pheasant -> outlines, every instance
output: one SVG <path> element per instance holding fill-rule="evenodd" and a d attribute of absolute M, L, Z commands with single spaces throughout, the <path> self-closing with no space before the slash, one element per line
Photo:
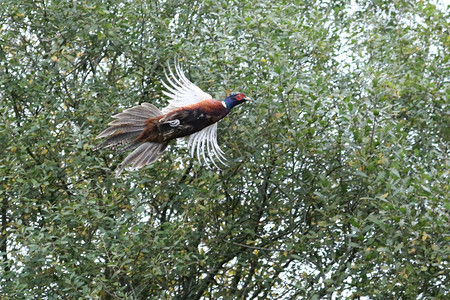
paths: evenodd
<path fill-rule="evenodd" d="M 116 152 L 123 152 L 135 148 L 122 162 L 117 168 L 116 177 L 120 175 L 128 164 L 132 164 L 131 168 L 135 170 L 154 162 L 167 147 L 170 141 L 183 137 L 188 137 L 188 146 L 193 157 L 195 153 L 199 161 L 209 165 L 210 162 L 217 167 L 215 159 L 224 164 L 225 157 L 217 142 L 217 122 L 223 118 L 237 105 L 250 99 L 242 93 L 232 93 L 222 101 L 214 100 L 209 94 L 204 92 L 187 78 L 177 62 L 175 62 L 175 74 L 169 66 L 170 77 L 166 72 L 167 83 L 161 82 L 167 90 L 162 93 L 169 97 L 169 104 L 161 110 L 148 102 L 125 110 L 113 116 L 116 120 L 109 123 L 109 127 L 98 135 L 97 138 L 108 138 L 94 148 L 119 148 Z"/>

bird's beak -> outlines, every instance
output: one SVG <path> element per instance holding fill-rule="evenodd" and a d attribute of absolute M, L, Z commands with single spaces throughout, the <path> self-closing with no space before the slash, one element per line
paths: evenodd
<path fill-rule="evenodd" d="M 252 102 L 253 101 L 250 97 L 246 96 L 245 97 L 245 101 Z"/>

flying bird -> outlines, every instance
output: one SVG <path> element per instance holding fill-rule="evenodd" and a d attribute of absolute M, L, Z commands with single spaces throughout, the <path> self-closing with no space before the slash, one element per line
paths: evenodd
<path fill-rule="evenodd" d="M 107 138 L 94 149 L 105 148 L 119 149 L 116 152 L 122 152 L 134 149 L 117 168 L 116 177 L 120 175 L 126 166 L 132 164 L 131 168 L 135 170 L 154 162 L 167 147 L 170 141 L 183 137 L 188 137 L 188 146 L 193 157 L 195 153 L 199 161 L 209 165 L 210 162 L 216 166 L 215 159 L 224 164 L 225 157 L 217 142 L 217 122 L 223 118 L 237 105 L 250 99 L 242 93 L 232 93 L 222 101 L 214 100 L 210 94 L 204 92 L 187 78 L 177 62 L 175 62 L 175 72 L 169 67 L 169 74 L 165 73 L 167 82 L 161 82 L 166 90 L 162 93 L 168 97 L 169 104 L 161 110 L 149 103 L 143 103 L 112 116 L 115 120 L 109 123 L 108 128 L 99 134 L 96 138 Z"/>

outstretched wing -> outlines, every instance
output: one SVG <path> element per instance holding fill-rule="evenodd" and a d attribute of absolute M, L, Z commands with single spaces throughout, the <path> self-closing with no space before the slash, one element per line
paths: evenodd
<path fill-rule="evenodd" d="M 167 113 L 178 108 L 200 102 L 204 100 L 212 99 L 211 95 L 203 91 L 188 79 L 179 65 L 177 61 L 175 61 L 175 73 L 168 65 L 169 75 L 166 71 L 166 78 L 167 82 L 161 82 L 167 90 L 162 92 L 169 97 L 169 105 L 162 110 L 163 113 Z M 219 168 L 216 163 L 216 160 L 225 165 L 225 160 L 224 153 L 220 148 L 217 142 L 217 122 L 188 137 L 188 146 L 190 149 L 191 156 L 196 156 L 201 163 L 207 166 L 211 164 Z"/>
<path fill-rule="evenodd" d="M 212 99 L 211 95 L 202 91 L 199 87 L 194 84 L 188 79 L 186 77 L 183 71 L 176 60 L 175 63 L 175 74 L 168 65 L 169 75 L 166 71 L 166 78 L 167 82 L 162 82 L 163 86 L 168 90 L 162 92 L 169 97 L 169 105 L 162 110 L 164 114 L 169 112 L 177 108 L 189 105 L 205 100 Z"/>
<path fill-rule="evenodd" d="M 215 163 L 215 157 L 221 164 L 226 165 L 226 159 L 223 152 L 220 148 L 217 142 L 217 122 L 200 131 L 193 134 L 189 136 L 188 145 L 190 148 L 191 156 L 196 155 L 199 161 L 208 167 L 212 163 L 216 167 L 220 169 L 218 165 Z"/>

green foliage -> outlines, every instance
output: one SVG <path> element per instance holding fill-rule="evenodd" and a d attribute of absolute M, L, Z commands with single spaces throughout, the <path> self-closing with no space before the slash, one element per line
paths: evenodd
<path fill-rule="evenodd" d="M 449 297 L 449 233 L 448 168 L 449 123 L 448 110 L 449 10 L 430 1 L 379 0 L 367 1 L 124 1 L 3 1 L 0 10 L 0 151 L 0 215 L 0 299 L 168 299 L 291 299 L 298 298 L 443 299 Z M 178 56 L 193 81 L 220 100 L 228 89 L 244 92 L 255 100 L 234 110 L 219 126 L 219 141 L 229 158 L 229 165 L 220 171 L 204 169 L 181 144 L 173 146 L 152 166 L 114 178 L 113 171 L 123 157 L 107 151 L 93 151 L 96 135 L 105 127 L 113 113 L 145 101 L 162 107 L 166 100 L 160 97 L 165 63 Z"/>

